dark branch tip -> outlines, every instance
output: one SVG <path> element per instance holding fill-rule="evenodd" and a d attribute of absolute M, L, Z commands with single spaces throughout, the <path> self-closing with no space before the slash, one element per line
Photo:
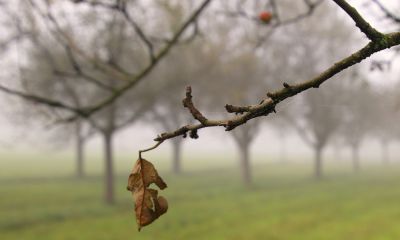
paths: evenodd
<path fill-rule="evenodd" d="M 190 138 L 194 139 L 198 139 L 199 137 L 197 129 L 192 129 L 194 130 L 191 130 L 189 134 Z"/>
<path fill-rule="evenodd" d="M 226 104 L 225 106 L 225 110 L 226 109 L 228 113 L 230 113 L 235 112 L 233 110 L 233 106 L 228 104 Z"/>
<path fill-rule="evenodd" d="M 188 98 L 192 98 L 191 92 L 192 94 L 192 90 L 191 86 L 187 86 L 186 89 L 186 97 Z"/>
<path fill-rule="evenodd" d="M 288 83 L 284 82 L 283 85 L 285 88 L 291 88 L 291 87 Z"/>

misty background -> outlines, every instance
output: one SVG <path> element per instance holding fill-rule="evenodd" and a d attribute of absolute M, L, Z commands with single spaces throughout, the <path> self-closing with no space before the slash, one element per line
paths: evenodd
<path fill-rule="evenodd" d="M 194 104 L 210 119 L 228 118 L 224 104 L 243 105 L 257 104 L 267 93 L 281 88 L 284 82 L 291 84 L 315 77 L 334 63 L 364 46 L 368 41 L 344 12 L 331 1 L 214 1 L 164 59 L 140 82 L 114 102 L 88 118 L 66 123 L 61 120 L 70 117 L 70 112 L 0 93 L 0 194 L 9 196 L 0 201 L 0 209 L 5 211 L 4 219 L 0 220 L 0 236 L 10 239 L 121 239 L 132 236 L 145 239 L 367 239 L 398 239 L 400 217 L 398 182 L 400 175 L 400 128 L 398 122 L 400 114 L 400 98 L 398 93 L 400 70 L 399 47 L 383 51 L 339 74 L 316 89 L 312 89 L 284 101 L 277 106 L 277 112 L 266 117 L 254 119 L 230 132 L 218 127 L 198 130 L 199 139 L 179 137 L 165 141 L 158 149 L 144 154 L 156 167 L 170 187 L 163 191 L 170 203 L 169 211 L 141 233 L 136 232 L 131 193 L 126 191 L 126 181 L 140 149 L 151 147 L 158 134 L 173 131 L 186 124 L 196 123 L 189 111 L 182 106 L 186 86 L 192 86 Z M 66 103 L 79 108 L 98 102 L 124 84 L 124 77 L 139 72 L 151 62 L 151 50 L 159 51 L 201 1 L 184 2 L 169 0 L 151 1 L 129 1 L 122 15 L 106 6 L 114 1 L 96 1 L 99 5 L 76 1 L 31 1 L 0 2 L 3 16 L 1 23 L 2 32 L 0 85 L 31 94 Z M 399 31 L 399 21 L 385 13 L 387 9 L 396 16 L 400 16 L 400 5 L 394 1 L 349 1 L 375 27 L 383 32 Z M 272 11 L 273 17 L 270 23 L 259 22 L 258 13 L 265 10 Z M 135 24 L 144 30 L 152 47 L 142 37 Z"/>

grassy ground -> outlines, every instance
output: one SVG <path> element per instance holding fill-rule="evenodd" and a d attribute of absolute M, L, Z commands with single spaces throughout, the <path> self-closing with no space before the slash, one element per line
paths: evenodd
<path fill-rule="evenodd" d="M 0 239 L 28 239 L 94 239 L 98 240 L 123 239 L 264 239 L 325 239 L 366 239 L 400 239 L 400 166 L 384 169 L 378 166 L 365 168 L 363 172 L 355 175 L 342 168 L 330 168 L 325 179 L 319 182 L 314 181 L 310 176 L 310 166 L 300 165 L 258 164 L 255 168 L 255 186 L 247 191 L 241 186 L 238 174 L 234 168 L 192 171 L 181 176 L 171 176 L 165 168 L 160 169 L 170 187 L 162 193 L 169 200 L 170 208 L 167 214 L 138 233 L 136 229 L 131 198 L 126 189 L 126 174 L 120 174 L 116 184 L 118 200 L 116 206 L 105 206 L 101 200 L 103 179 L 95 173 L 83 180 L 75 180 L 67 175 L 72 169 L 71 164 L 60 161 L 55 164 L 44 161 L 26 164 L 20 159 L 7 161 L 3 158 L 0 164 L 1 173 L 0 182 Z"/>

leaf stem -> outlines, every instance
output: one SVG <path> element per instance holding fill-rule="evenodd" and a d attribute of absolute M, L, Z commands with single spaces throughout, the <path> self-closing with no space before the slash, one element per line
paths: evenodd
<path fill-rule="evenodd" d="M 152 150 L 156 148 L 162 144 L 163 143 L 163 139 L 162 141 L 158 141 L 155 145 L 149 148 L 141 150 L 139 150 L 139 159 L 142 160 L 142 156 L 140 155 L 144 152 L 147 152 Z"/>

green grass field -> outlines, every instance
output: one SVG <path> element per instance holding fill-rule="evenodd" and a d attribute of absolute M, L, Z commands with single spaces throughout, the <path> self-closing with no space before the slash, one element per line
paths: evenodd
<path fill-rule="evenodd" d="M 130 193 L 126 191 L 126 173 L 130 167 L 128 161 L 117 165 L 118 178 L 116 182 L 117 194 L 117 204 L 111 207 L 105 206 L 101 200 L 103 181 L 98 171 L 102 166 L 92 159 L 88 169 L 100 165 L 85 180 L 75 180 L 70 176 L 73 169 L 72 161 L 43 159 L 29 162 L 7 156 L 0 161 L 0 239 L 37 240 L 52 239 L 105 239 L 234 239 L 301 239 L 310 240 L 349 239 L 400 240 L 400 165 L 385 169 L 379 165 L 366 167 L 361 174 L 352 174 L 346 166 L 336 167 L 328 166 L 325 179 L 316 183 L 311 177 L 311 166 L 303 164 L 256 164 L 254 174 L 255 184 L 252 189 L 247 190 L 242 187 L 239 175 L 233 164 L 223 168 L 205 167 L 200 170 L 192 169 L 181 176 L 174 176 L 168 173 L 167 164 L 162 165 L 159 170 L 170 187 L 161 193 L 169 200 L 170 209 L 167 214 L 138 233 L 133 212 L 133 204 Z"/>

